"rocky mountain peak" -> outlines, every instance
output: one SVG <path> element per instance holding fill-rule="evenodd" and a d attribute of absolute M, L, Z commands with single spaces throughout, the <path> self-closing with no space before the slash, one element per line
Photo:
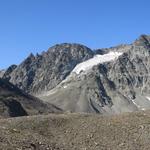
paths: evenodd
<path fill-rule="evenodd" d="M 143 34 L 133 43 L 137 46 L 141 46 L 150 47 L 150 36 L 148 35 Z"/>
<path fill-rule="evenodd" d="M 3 78 L 9 80 L 10 80 L 11 76 L 10 76 L 13 71 L 17 68 L 17 65 L 14 64 L 12 65 L 6 69 L 3 75 Z"/>
<path fill-rule="evenodd" d="M 27 65 L 33 62 L 35 59 L 36 58 L 33 53 L 28 54 L 30 55 L 21 63 Z"/>
<path fill-rule="evenodd" d="M 149 41 L 148 36 L 142 36 L 140 39 L 129 45 L 122 45 L 105 49 L 101 49 L 96 52 L 94 57 L 77 65 L 72 72 L 75 72 L 76 72 L 76 76 L 72 73 L 69 76 L 53 89 L 47 92 L 40 96 L 41 99 L 51 102 L 61 108 L 65 110 L 69 110 L 75 112 L 96 112 L 104 114 L 113 114 L 140 110 L 144 110 L 150 108 L 150 93 L 149 89 L 150 85 L 150 79 L 149 75 L 150 71 L 150 54 L 149 52 L 150 48 L 146 45 Z"/>
<path fill-rule="evenodd" d="M 29 93 L 33 93 L 36 94 L 46 90 L 49 90 L 53 88 L 63 80 L 66 78 L 66 77 L 73 69 L 77 64 L 86 60 L 90 58 L 94 55 L 93 51 L 87 47 L 79 44 L 74 44 L 64 43 L 62 44 L 58 44 L 54 46 L 49 48 L 47 52 L 44 52 L 35 56 L 31 54 L 19 65 L 17 67 L 10 76 L 11 76 L 10 80 L 9 81 L 16 85 L 20 88 L 24 90 Z"/>
<path fill-rule="evenodd" d="M 104 114 L 112 114 L 146 109 L 150 107 L 150 75 L 149 77 L 150 69 L 150 37 L 146 35 L 141 35 L 133 44 L 125 45 L 121 45 L 109 48 L 101 49 L 94 51 L 87 47 L 79 44 L 71 44 L 67 43 L 59 44 L 49 48 L 48 51 L 42 53 L 35 56 L 32 54 L 12 71 L 9 81 L 16 85 L 23 90 L 27 92 L 35 95 L 65 110 L 76 112 L 96 112 Z"/>
<path fill-rule="evenodd" d="M 82 59 L 80 58 L 85 57 L 86 60 L 86 56 L 88 59 L 90 54 L 91 56 L 93 55 L 93 51 L 89 48 L 85 46 L 80 44 L 74 43 L 70 44 L 72 43 L 61 43 L 63 44 L 58 44 L 48 49 L 47 53 L 51 55 L 54 54 L 62 55 L 62 56 L 67 54 L 68 55 L 74 58 Z"/>

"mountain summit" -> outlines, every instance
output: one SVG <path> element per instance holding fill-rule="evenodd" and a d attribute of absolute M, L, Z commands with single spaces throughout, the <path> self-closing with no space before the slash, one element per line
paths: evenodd
<path fill-rule="evenodd" d="M 14 71 L 9 74 L 10 78 L 9 81 L 16 85 L 23 90 L 29 93 L 36 94 L 38 94 L 44 91 L 50 90 L 60 83 L 60 82 L 66 78 L 78 63 L 82 62 L 90 58 L 94 55 L 93 51 L 86 47 L 82 45 L 76 44 L 69 44 L 65 43 L 63 44 L 58 44 L 50 48 L 49 48 L 47 52 L 43 52 L 40 56 L 38 53 L 35 57 L 32 53 L 19 65 L 14 69 Z M 4 78 L 6 79 L 5 75 Z"/>
<path fill-rule="evenodd" d="M 46 52 L 44 52 L 40 55 L 31 55 L 13 70 L 9 75 L 9 81 L 28 93 L 33 94 L 39 97 L 43 100 L 56 105 L 66 111 L 79 112 L 94 112 L 104 114 L 115 114 L 140 110 L 144 110 L 150 108 L 150 79 L 149 75 L 150 71 L 150 36 L 145 35 L 141 35 L 136 41 L 128 45 L 122 45 L 110 48 L 92 51 L 90 48 L 79 44 L 70 44 L 66 43 L 53 46 Z"/>

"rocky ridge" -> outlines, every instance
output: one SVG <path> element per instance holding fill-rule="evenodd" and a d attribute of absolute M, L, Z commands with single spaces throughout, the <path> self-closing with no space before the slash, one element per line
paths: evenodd
<path fill-rule="evenodd" d="M 150 36 L 145 35 L 141 35 L 136 41 L 129 45 L 122 45 L 115 47 L 93 51 L 85 46 L 76 44 L 64 44 L 56 45 L 40 55 L 35 56 L 32 54 L 13 71 L 12 72 L 9 81 L 16 85 L 20 88 L 39 97 L 44 100 L 48 102 L 52 103 L 61 108 L 67 111 L 78 112 L 94 112 L 104 114 L 115 114 L 125 112 L 129 112 L 148 109 L 150 108 L 150 93 L 149 89 L 150 85 L 150 79 L 149 75 L 150 71 Z M 89 68 L 88 61 L 90 65 L 92 60 L 96 61 L 97 63 L 93 65 Z M 89 69 L 83 69 L 78 66 L 82 66 L 86 63 Z M 111 53 L 120 55 L 113 57 L 109 55 Z M 80 72 L 75 72 L 76 67 L 80 68 Z M 102 60 L 107 57 L 107 61 Z M 98 62 L 94 59 L 94 58 L 98 58 Z"/>
<path fill-rule="evenodd" d="M 116 114 L 124 112 L 130 112 L 140 110 L 145 110 L 150 108 L 150 93 L 149 89 L 150 85 L 150 76 L 149 78 L 150 70 L 150 57 L 149 36 L 143 35 L 132 44 L 109 49 L 107 53 L 105 51 L 104 57 L 110 52 L 122 52 L 122 54 L 116 59 L 112 61 L 100 63 L 94 66 L 87 71 L 82 70 L 80 73 L 76 73 L 72 72 L 66 79 L 55 88 L 53 90 L 49 91 L 39 97 L 43 98 L 42 99 L 53 103 L 65 110 L 76 112 L 95 112 L 103 114 Z"/>
<path fill-rule="evenodd" d="M 56 45 L 50 48 L 49 48 L 47 52 L 43 52 L 40 56 L 38 53 L 35 57 L 32 53 L 19 65 L 9 74 L 10 78 L 9 81 L 18 87 L 27 92 L 33 94 L 38 94 L 44 91 L 50 90 L 60 83 L 63 79 L 65 79 L 67 75 L 71 72 L 76 65 L 77 64 L 90 58 L 93 56 L 93 52 L 88 48 L 82 45 L 74 44 L 69 44 L 63 43 L 65 44 Z M 4 76 L 3 78 L 8 78 Z"/>

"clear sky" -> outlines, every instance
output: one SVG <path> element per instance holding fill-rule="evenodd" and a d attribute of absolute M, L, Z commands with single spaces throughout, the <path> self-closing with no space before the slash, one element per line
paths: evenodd
<path fill-rule="evenodd" d="M 123 43 L 130 43 L 136 39 L 140 34 L 150 34 L 150 0 L 0 0 L 0 64 L 0 68 L 5 68 L 12 64 L 17 64 L 27 57 L 31 52 L 33 53 L 40 52 L 47 49 L 57 43 L 71 42 L 84 44 L 93 49 L 97 48 L 108 47 L 114 46 Z"/>

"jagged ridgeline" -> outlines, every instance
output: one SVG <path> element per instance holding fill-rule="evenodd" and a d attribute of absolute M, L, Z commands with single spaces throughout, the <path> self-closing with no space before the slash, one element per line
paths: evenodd
<path fill-rule="evenodd" d="M 47 52 L 43 52 L 41 55 L 37 55 L 35 56 L 31 53 L 21 64 L 17 66 L 17 68 L 11 66 L 11 67 L 6 70 L 12 70 L 10 71 L 6 71 L 7 73 L 6 77 L 4 75 L 4 78 L 9 78 L 9 81 L 16 85 L 23 90 L 29 93 L 41 93 L 41 92 L 49 90 L 55 87 L 70 74 L 70 73 L 77 64 L 86 60 L 92 57 L 93 57 L 93 52 L 88 48 L 84 46 L 76 44 L 63 44 L 59 45 L 55 45 L 55 46 L 50 48 Z"/>
<path fill-rule="evenodd" d="M 149 77 L 150 69 L 150 36 L 145 35 L 141 35 L 136 41 L 128 45 L 122 45 L 105 49 L 99 49 L 94 51 L 87 47 L 79 44 L 70 44 L 66 43 L 53 46 L 48 51 L 36 56 L 32 54 L 19 65 L 14 67 L 8 68 L 4 74 L 3 77 L 18 87 L 29 93 L 37 96 L 43 100 L 53 104 L 61 108 L 66 111 L 79 112 L 94 112 L 104 114 L 113 114 L 149 109 L 150 107 L 150 75 Z"/>

